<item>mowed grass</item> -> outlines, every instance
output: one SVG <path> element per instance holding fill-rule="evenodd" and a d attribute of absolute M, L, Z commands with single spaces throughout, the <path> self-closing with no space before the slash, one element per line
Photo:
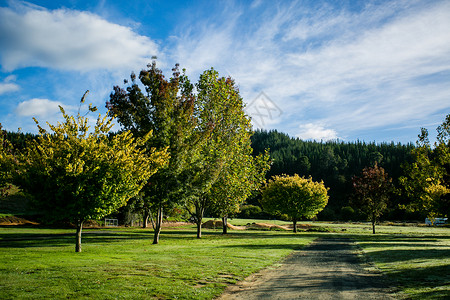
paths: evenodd
<path fill-rule="evenodd" d="M 163 229 L 160 245 L 152 245 L 152 230 L 135 228 L 88 229 L 83 232 L 83 253 L 74 253 L 74 229 L 0 228 L 0 299 L 31 299 L 56 298 L 89 299 L 93 298 L 112 299 L 210 299 L 220 294 L 227 284 L 232 284 L 254 272 L 275 263 L 296 249 L 301 248 L 319 236 L 340 235 L 353 238 L 359 245 L 366 260 L 371 263 L 370 271 L 381 271 L 385 276 L 386 282 L 400 298 L 413 299 L 450 299 L 450 228 L 406 226 L 377 226 L 377 235 L 371 235 L 371 225 L 367 223 L 343 223 L 303 222 L 315 226 L 330 228 L 330 233 L 301 232 L 296 235 L 288 231 L 239 231 L 231 230 L 229 235 L 223 236 L 220 228 L 215 230 L 203 230 L 203 239 L 195 239 L 195 229 L 190 226 L 183 228 Z M 234 219 L 229 222 L 235 225 L 244 225 L 248 223 L 264 223 L 283 224 L 288 222 L 269 220 L 244 220 Z"/>
<path fill-rule="evenodd" d="M 152 231 L 137 228 L 131 229 L 120 228 L 83 230 L 83 253 L 74 253 L 74 230 L 27 228 L 0 228 L 0 299 L 93 299 L 210 299 L 220 294 L 226 285 L 243 279 L 252 273 L 277 262 L 295 249 L 299 249 L 314 240 L 317 235 L 284 232 L 234 231 L 224 236 L 217 230 L 204 230 L 202 239 L 195 239 L 195 230 L 191 228 L 164 229 L 159 245 L 152 245 Z"/>
<path fill-rule="evenodd" d="M 399 297 L 409 299 L 450 299 L 450 228 L 408 227 L 389 226 L 390 233 L 383 232 L 375 235 L 367 234 L 359 234 L 354 236 L 355 239 L 374 266 L 386 276 L 386 281 L 391 286 L 395 288 Z"/>
<path fill-rule="evenodd" d="M 321 236 L 329 234 L 345 236 L 353 238 L 361 248 L 364 260 L 369 262 L 369 271 L 382 272 L 385 276 L 385 283 L 395 291 L 395 296 L 404 299 L 450 299 L 450 227 L 442 227 L 417 226 L 417 224 L 385 223 L 376 226 L 376 234 L 372 235 L 372 227 L 370 223 L 355 223 L 301 222 L 301 223 L 330 229 L 331 233 L 322 233 Z M 262 221 L 259 220 L 237 220 L 231 223 L 244 224 Z M 268 220 L 264 223 L 283 225 L 289 222 Z"/>

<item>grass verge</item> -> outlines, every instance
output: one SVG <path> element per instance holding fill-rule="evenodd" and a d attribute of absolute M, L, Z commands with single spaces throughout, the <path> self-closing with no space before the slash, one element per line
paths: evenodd
<path fill-rule="evenodd" d="M 381 233 L 376 235 L 359 233 L 353 236 L 373 266 L 384 274 L 389 285 L 395 288 L 398 296 L 407 299 L 450 299 L 450 229 L 445 228 L 387 226 L 379 229 Z"/>
<path fill-rule="evenodd" d="M 210 299 L 220 294 L 226 285 L 243 279 L 255 271 L 268 266 L 283 258 L 295 249 L 299 249 L 314 240 L 317 235 L 279 232 L 234 231 L 228 235 L 224 236 L 213 230 L 204 230 L 202 240 L 197 240 L 193 229 L 169 229 L 163 232 L 160 245 L 152 245 L 152 230 L 127 229 L 85 230 L 83 234 L 83 253 L 74 253 L 74 230 L 26 228 L 0 228 L 0 299 L 44 299 L 65 298 L 88 299 L 96 298 L 107 299 Z"/>

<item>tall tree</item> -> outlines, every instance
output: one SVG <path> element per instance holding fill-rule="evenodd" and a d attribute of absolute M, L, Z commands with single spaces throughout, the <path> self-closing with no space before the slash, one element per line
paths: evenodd
<path fill-rule="evenodd" d="M 236 206 L 238 198 L 232 200 L 231 193 L 236 193 L 231 189 L 242 189 L 242 185 L 236 182 L 239 170 L 233 168 L 253 168 L 254 163 L 250 156 L 251 152 L 250 147 L 251 125 L 249 117 L 244 113 L 244 103 L 234 82 L 231 78 L 219 77 L 219 73 L 213 68 L 202 73 L 196 87 L 198 92 L 197 103 L 199 114 L 199 127 L 201 131 L 208 133 L 208 138 L 201 148 L 199 159 L 192 165 L 192 174 L 197 179 L 193 181 L 192 192 L 188 199 L 187 207 L 191 212 L 197 224 L 197 237 L 201 239 L 201 225 L 205 210 L 220 202 L 223 211 L 225 214 L 225 207 Z M 245 174 L 239 174 L 247 176 L 255 176 L 252 170 Z M 228 187 L 228 192 L 223 190 Z"/>
<path fill-rule="evenodd" d="M 263 190 L 261 203 L 264 209 L 268 212 L 276 214 L 285 214 L 289 216 L 293 222 L 293 231 L 297 233 L 297 221 L 304 217 L 311 218 L 324 209 L 328 202 L 327 189 L 323 182 L 314 182 L 311 177 L 307 178 L 301 177 L 296 174 L 292 176 L 285 175 L 277 176 L 273 176 L 266 186 Z"/>
<path fill-rule="evenodd" d="M 166 149 L 170 155 L 169 163 L 163 168 L 159 169 L 144 188 L 143 202 L 145 224 L 147 216 L 146 212 L 154 211 L 155 217 L 154 244 L 158 244 L 163 217 L 163 209 L 182 198 L 188 185 L 186 171 L 192 162 L 196 158 L 199 147 L 205 137 L 198 129 L 197 115 L 195 99 L 193 92 L 193 86 L 186 75 L 180 73 L 177 64 L 173 70 L 173 77 L 169 79 L 165 78 L 161 70 L 156 67 L 156 63 L 154 60 L 147 70 L 142 70 L 139 75 L 139 81 L 145 88 L 145 93 L 140 88 L 135 75 L 131 74 L 131 84 L 125 90 L 116 86 L 107 105 L 110 110 L 110 115 L 115 115 L 124 129 L 129 130 L 140 136 L 152 129 L 153 135 L 148 141 L 148 145 L 162 149 Z"/>
<path fill-rule="evenodd" d="M 413 163 L 407 163 L 403 165 L 406 175 L 399 179 L 404 188 L 407 195 L 412 198 L 412 202 L 403 207 L 411 211 L 419 211 L 425 213 L 432 221 L 439 216 L 449 216 L 450 212 L 450 152 L 450 113 L 441 125 L 437 128 L 437 140 L 432 148 L 428 136 L 428 131 L 424 128 L 421 129 L 417 146 L 412 152 L 414 159 Z"/>
<path fill-rule="evenodd" d="M 166 151 L 145 151 L 141 148 L 150 137 L 151 131 L 141 138 L 136 138 L 128 131 L 112 136 L 107 136 L 113 125 L 113 119 L 99 116 L 94 129 L 90 132 L 88 124 L 88 118 L 79 114 L 75 117 L 70 116 L 60 107 L 65 122 L 54 125 L 47 123 L 51 131 L 47 131 L 35 120 L 39 129 L 40 136 L 28 145 L 24 153 L 19 156 L 19 162 L 15 176 L 15 184 L 33 196 L 35 206 L 51 221 L 69 221 L 75 223 L 77 234 L 75 252 L 81 252 L 81 236 L 83 224 L 87 219 L 99 219 L 113 212 L 138 193 L 151 175 L 155 173 L 158 168 L 164 165 L 167 159 Z M 89 105 L 90 112 L 97 110 Z"/>
<path fill-rule="evenodd" d="M 388 175 L 383 168 L 378 166 L 376 161 L 374 167 L 367 167 L 363 169 L 361 175 L 353 177 L 353 183 L 355 194 L 355 199 L 358 206 L 365 213 L 372 224 L 373 234 L 375 234 L 375 225 L 378 219 L 386 209 L 389 199 L 389 194 L 392 190 L 392 179 L 388 177 Z"/>

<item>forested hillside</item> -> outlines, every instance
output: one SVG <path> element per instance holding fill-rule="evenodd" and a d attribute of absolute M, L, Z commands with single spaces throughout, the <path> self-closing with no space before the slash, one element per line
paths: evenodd
<path fill-rule="evenodd" d="M 319 219 L 352 218 L 348 214 L 348 208 L 343 211 L 343 207 L 351 206 L 350 200 L 353 194 L 351 177 L 360 173 L 363 168 L 372 165 L 376 162 L 386 170 L 396 184 L 402 173 L 401 163 L 412 161 L 411 150 L 415 147 L 412 143 L 406 145 L 391 143 L 383 143 L 349 142 L 335 141 L 323 142 L 305 141 L 290 137 L 286 134 L 275 131 L 265 131 L 257 130 L 252 137 L 252 145 L 255 155 L 261 153 L 266 149 L 270 149 L 270 153 L 273 163 L 267 177 L 280 174 L 298 174 L 302 176 L 310 176 L 317 181 L 323 180 L 326 186 L 330 188 L 329 193 L 330 197 L 328 207 L 319 215 Z M 405 201 L 396 194 L 391 205 L 390 213 L 386 214 L 385 218 L 396 219 L 412 218 L 417 216 L 406 215 L 404 211 L 398 209 L 398 204 Z"/>

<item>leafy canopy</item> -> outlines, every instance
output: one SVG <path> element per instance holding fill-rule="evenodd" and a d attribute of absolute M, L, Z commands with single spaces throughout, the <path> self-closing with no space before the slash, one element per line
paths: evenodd
<path fill-rule="evenodd" d="M 82 224 L 84 220 L 101 218 L 113 212 L 120 207 L 126 204 L 129 199 L 137 194 L 148 179 L 159 168 L 165 164 L 168 157 L 166 151 L 154 151 L 146 153 L 142 147 L 151 135 L 151 132 L 141 138 L 136 138 L 128 131 L 115 135 L 107 136 L 113 126 L 111 118 L 98 116 L 95 128 L 90 132 L 87 117 L 81 116 L 79 111 L 76 117 L 67 115 L 62 107 L 60 107 L 64 122 L 53 125 L 47 123 L 50 128 L 51 132 L 46 131 L 35 119 L 40 134 L 36 141 L 31 141 L 24 153 L 19 156 L 19 162 L 15 179 L 16 184 L 33 196 L 34 203 L 49 221 L 66 220 Z M 95 111 L 95 108 L 90 106 L 89 111 Z"/>
<path fill-rule="evenodd" d="M 273 176 L 264 189 L 262 195 L 262 204 L 264 209 L 270 213 L 283 214 L 287 214 L 294 222 L 294 232 L 296 221 L 301 219 L 302 217 L 311 218 L 324 209 L 328 202 L 327 189 L 322 181 L 318 182 L 313 181 L 311 177 L 307 178 L 295 174 L 292 176 L 285 175 L 277 176 Z"/>
<path fill-rule="evenodd" d="M 450 113 L 441 125 L 437 128 L 437 140 L 431 148 L 427 130 L 422 128 L 416 148 L 411 151 L 414 158 L 412 163 L 403 165 L 406 176 L 400 178 L 400 181 L 404 188 L 406 193 L 413 201 L 404 208 L 413 211 L 419 211 L 424 213 L 431 219 L 440 216 L 448 216 L 450 213 Z"/>
<path fill-rule="evenodd" d="M 359 207 L 367 216 L 370 221 L 372 221 L 373 229 L 373 233 L 375 233 L 375 223 L 385 210 L 386 210 L 389 199 L 389 194 L 393 189 L 392 180 L 381 166 L 380 168 L 376 162 L 374 167 L 367 167 L 363 169 L 360 176 L 353 176 L 353 185 L 355 193 L 355 199 Z"/>

